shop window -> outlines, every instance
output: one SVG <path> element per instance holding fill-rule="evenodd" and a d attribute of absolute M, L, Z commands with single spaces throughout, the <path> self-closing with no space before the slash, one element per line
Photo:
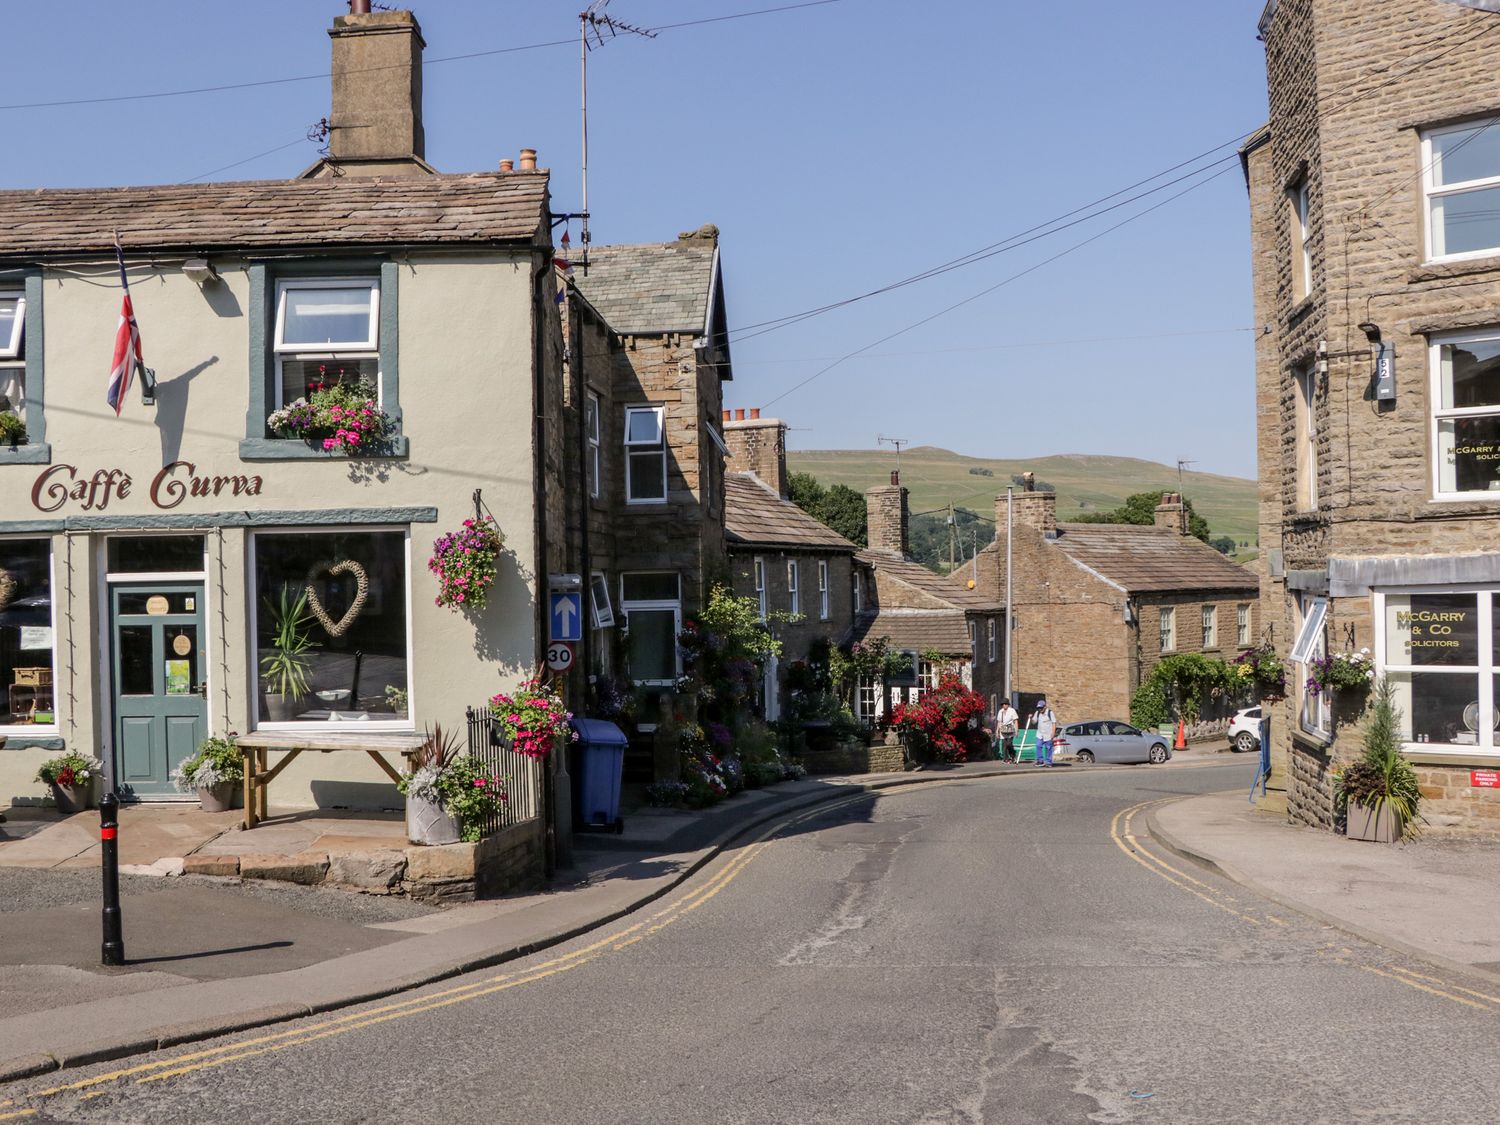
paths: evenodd
<path fill-rule="evenodd" d="M 198 574 L 205 571 L 205 541 L 203 535 L 155 535 L 151 536 L 112 536 L 107 540 L 106 555 L 107 572 L 113 576 L 132 574 Z"/>
<path fill-rule="evenodd" d="M 253 536 L 252 653 L 257 674 L 260 724 L 361 722 L 361 729 L 410 729 L 411 723 L 409 651 L 411 646 L 407 532 L 401 530 L 260 532 Z"/>
<path fill-rule="evenodd" d="M 1433 445 L 1436 451 L 1434 489 L 1438 497 L 1470 497 L 1482 494 L 1500 500 L 1500 328 L 1481 333 L 1436 337 L 1431 340 Z"/>
<path fill-rule="evenodd" d="M 601 486 L 601 457 L 600 402 L 598 396 L 590 392 L 585 395 L 584 408 L 584 422 L 586 446 L 585 455 L 588 493 L 591 498 L 599 499 Z"/>
<path fill-rule="evenodd" d="M 1494 129 L 1494 120 L 1427 131 L 1423 136 L 1422 158 L 1429 259 L 1434 261 L 1476 258 L 1500 252 L 1500 130 Z"/>
<path fill-rule="evenodd" d="M 54 691 L 54 675 L 56 667 L 50 543 L 47 539 L 0 540 L 0 732 L 12 737 L 54 732 L 57 726 Z"/>
<path fill-rule="evenodd" d="M 630 676 L 636 683 L 661 685 L 672 684 L 679 676 L 680 666 L 677 638 L 681 628 L 680 584 L 676 572 L 662 573 L 628 573 L 621 576 L 621 607 L 627 630 L 627 650 Z"/>
<path fill-rule="evenodd" d="M 1402 738 L 1409 744 L 1454 746 L 1469 752 L 1500 753 L 1495 726 L 1496 676 L 1500 673 L 1497 596 L 1491 592 L 1447 591 L 1426 593 L 1390 592 L 1380 597 L 1377 651 L 1382 673 L 1392 686 L 1401 716 Z"/>
<path fill-rule="evenodd" d="M 663 407 L 629 407 L 625 412 L 626 493 L 628 504 L 663 503 L 667 498 L 667 472 Z"/>

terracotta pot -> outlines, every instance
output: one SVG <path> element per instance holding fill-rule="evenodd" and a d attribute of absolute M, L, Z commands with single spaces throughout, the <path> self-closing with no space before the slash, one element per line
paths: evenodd
<path fill-rule="evenodd" d="M 76 814 L 89 808 L 92 802 L 93 782 L 80 786 L 64 786 L 53 783 L 52 792 L 58 811 L 64 814 Z"/>
<path fill-rule="evenodd" d="M 226 781 L 210 787 L 202 787 L 197 790 L 200 806 L 205 812 L 229 812 L 234 806 L 236 793 L 240 785 L 232 781 Z"/>
<path fill-rule="evenodd" d="M 406 801 L 406 814 L 408 837 L 412 843 L 422 845 L 443 845 L 457 843 L 459 839 L 458 825 L 446 812 L 440 803 L 409 796 Z"/>

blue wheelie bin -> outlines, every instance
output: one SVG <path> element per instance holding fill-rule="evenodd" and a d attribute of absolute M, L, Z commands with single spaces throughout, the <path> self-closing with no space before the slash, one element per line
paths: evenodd
<path fill-rule="evenodd" d="M 623 832 L 623 822 L 619 815 L 620 795 L 624 753 L 628 739 L 612 721 L 575 717 L 569 721 L 578 736 L 578 815 L 574 825 L 576 831 L 604 831 Z"/>

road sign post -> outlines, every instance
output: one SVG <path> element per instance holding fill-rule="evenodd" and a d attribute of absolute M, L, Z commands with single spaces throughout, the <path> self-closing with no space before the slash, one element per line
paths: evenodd
<path fill-rule="evenodd" d="M 560 673 L 565 672 L 574 664 L 574 650 L 571 643 L 562 641 L 555 641 L 548 645 L 546 656 L 546 663 L 549 670 Z"/>

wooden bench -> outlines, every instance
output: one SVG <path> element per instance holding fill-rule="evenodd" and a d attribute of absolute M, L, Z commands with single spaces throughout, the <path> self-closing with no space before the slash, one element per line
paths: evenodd
<path fill-rule="evenodd" d="M 392 780 L 399 783 L 402 775 L 382 754 L 396 753 L 408 758 L 424 744 L 425 736 L 415 733 L 381 733 L 355 734 L 346 730 L 338 733 L 318 729 L 305 732 L 301 731 L 258 732 L 238 737 L 237 744 L 242 755 L 244 796 L 244 829 L 250 830 L 267 817 L 267 790 L 270 783 L 302 753 L 362 752 L 368 754 Z M 272 769 L 267 767 L 269 753 L 274 751 L 285 755 Z"/>

